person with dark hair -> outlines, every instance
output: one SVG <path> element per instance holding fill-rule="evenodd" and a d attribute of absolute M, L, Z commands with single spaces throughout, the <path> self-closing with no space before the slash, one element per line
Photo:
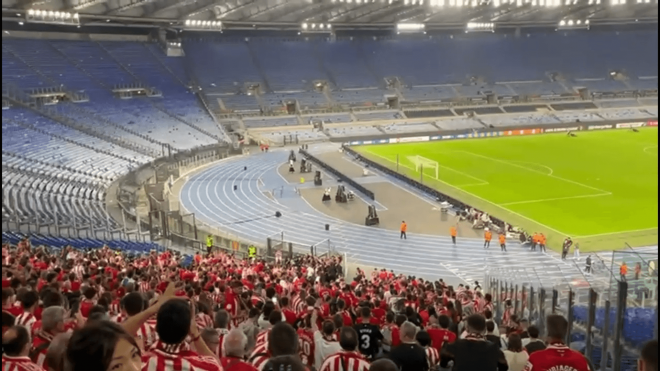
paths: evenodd
<path fill-rule="evenodd" d="M 427 331 L 421 331 L 416 334 L 416 339 L 419 345 L 424 348 L 429 366 L 429 370 L 435 370 L 439 367 L 440 359 L 440 354 L 438 350 L 432 346 L 432 341 L 431 337 Z"/>
<path fill-rule="evenodd" d="M 283 355 L 285 356 L 280 356 L 269 359 L 262 369 L 264 371 L 278 371 L 282 370 L 291 371 L 307 371 L 306 367 L 302 363 L 296 356 L 288 355 Z"/>
<path fill-rule="evenodd" d="M 500 337 L 501 336 L 496 336 L 494 333 L 495 327 L 495 323 L 492 321 L 487 321 L 486 324 L 487 332 L 485 337 L 487 341 L 489 341 L 499 346 L 501 346 L 503 341 Z"/>
<path fill-rule="evenodd" d="M 374 361 L 370 366 L 370 371 L 399 371 L 399 369 L 393 361 L 389 359 L 384 358 Z"/>
<path fill-rule="evenodd" d="M 84 300 L 80 304 L 80 312 L 84 318 L 87 318 L 92 307 L 96 304 L 94 300 L 97 293 L 96 289 L 92 287 L 86 287 L 83 292 L 83 296 Z"/>
<path fill-rule="evenodd" d="M 314 335 L 314 366 L 316 370 L 320 369 L 324 359 L 331 355 L 340 351 L 341 347 L 337 341 L 333 337 L 335 331 L 335 327 L 333 322 L 329 320 L 325 320 L 322 325 L 322 329 L 320 331 L 317 324 L 318 316 L 318 310 L 316 309 L 312 312 L 310 321 Z"/>
<path fill-rule="evenodd" d="M 441 359 L 441 368 L 447 368 L 448 361 L 453 361 L 454 365 L 452 371 L 494 370 L 506 371 L 508 368 L 504 355 L 499 346 L 490 342 L 485 339 L 486 329 L 486 320 L 481 314 L 473 314 L 468 317 L 466 323 L 466 330 L 467 334 L 465 338 L 458 340 L 454 343 L 445 345 L 442 350 Z"/>
<path fill-rule="evenodd" d="M 262 371 L 270 358 L 285 356 L 294 356 L 298 360 L 299 339 L 296 331 L 292 326 L 285 322 L 279 322 L 273 326 L 271 330 L 268 334 L 267 348 L 266 351 L 258 352 L 261 347 L 257 347 L 248 361 L 256 368 Z"/>
<path fill-rule="evenodd" d="M 514 333 L 509 336 L 508 341 L 508 348 L 504 352 L 505 357 L 510 371 L 522 371 L 527 364 L 529 356 L 524 349 L 520 335 Z"/>
<path fill-rule="evenodd" d="M 156 314 L 156 331 L 159 338 L 150 351 L 142 356 L 143 368 L 152 371 L 181 371 L 184 365 L 195 371 L 218 371 L 222 370 L 218 360 L 203 340 L 193 314 L 193 309 L 189 303 L 175 297 L 175 285 L 171 282 L 164 292 L 152 306 L 125 321 L 123 326 L 129 334 L 135 335 L 143 323 Z M 188 334 L 191 338 L 190 342 L 198 352 L 186 350 L 185 341 Z M 172 363 L 174 368 L 168 368 Z"/>
<path fill-rule="evenodd" d="M 218 344 L 217 349 L 211 349 L 216 353 L 219 358 L 225 357 L 226 356 L 223 345 L 225 337 L 229 334 L 229 328 L 230 316 L 228 312 L 224 310 L 220 310 L 215 313 L 214 324 L 218 337 Z"/>
<path fill-rule="evenodd" d="M 416 342 L 416 337 L 418 329 L 416 325 L 411 322 L 407 321 L 400 326 L 400 336 L 401 344 L 393 348 L 389 354 L 389 358 L 400 367 L 401 371 L 429 371 L 429 364 L 427 360 L 427 352 Z"/>
<path fill-rule="evenodd" d="M 2 334 L 3 334 L 11 327 L 15 325 L 15 316 L 8 312 L 4 311 L 2 311 Z"/>
<path fill-rule="evenodd" d="M 128 333 L 121 326 L 108 321 L 97 321 L 75 331 L 68 342 L 65 359 L 65 368 L 69 371 L 85 371 L 94 370 L 103 371 L 126 370 L 141 370 L 143 365 L 140 348 L 133 337 Z"/>
<path fill-rule="evenodd" d="M 25 327 L 31 332 L 32 327 L 37 320 L 38 319 L 34 315 L 39 303 L 39 297 L 37 293 L 33 291 L 26 291 L 20 298 L 21 305 L 23 312 L 17 316 L 15 321 L 16 325 L 21 325 Z"/>
<path fill-rule="evenodd" d="M 445 315 L 440 315 L 437 319 L 434 317 L 429 318 L 429 326 L 427 326 L 426 331 L 432 339 L 432 346 L 440 353 L 444 344 L 453 343 L 456 339 L 456 334 L 450 331 L 449 328 L 451 321 L 449 317 Z"/>
<path fill-rule="evenodd" d="M 566 338 L 568 330 L 568 322 L 562 315 L 549 315 L 546 320 L 548 335 L 547 341 L 548 345 L 546 349 L 537 351 L 530 355 L 525 371 L 545 371 L 563 369 L 579 371 L 591 371 L 588 363 L 584 355 L 579 352 L 570 349 L 564 342 Z"/>
<path fill-rule="evenodd" d="M 339 370 L 350 371 L 369 371 L 369 363 L 358 351 L 358 347 L 359 343 L 358 339 L 358 335 L 354 328 L 350 327 L 342 327 L 340 333 L 340 338 L 339 343 L 342 350 L 327 357 L 322 364 L 318 371 L 335 371 Z"/>
<path fill-rule="evenodd" d="M 657 338 L 656 340 L 652 340 L 646 343 L 642 349 L 640 358 L 638 361 L 638 371 L 658 371 L 658 343 Z"/>
<path fill-rule="evenodd" d="M 29 331 L 23 326 L 18 325 L 10 328 L 2 335 L 2 346 L 3 350 L 2 359 L 2 370 L 23 371 L 43 371 L 43 368 L 32 361 L 29 357 L 31 342 Z"/>
<path fill-rule="evenodd" d="M 546 349 L 545 342 L 539 338 L 540 334 L 540 329 L 536 326 L 529 326 L 528 331 L 530 338 L 523 340 L 523 344 L 526 350 L 529 355 L 537 351 Z"/>
<path fill-rule="evenodd" d="M 378 326 L 371 324 L 371 311 L 369 307 L 360 308 L 361 323 L 354 326 L 354 328 L 358 335 L 359 347 L 360 353 L 365 356 L 366 359 L 370 361 L 375 359 L 378 354 L 381 342 L 386 342 Z"/>
<path fill-rule="evenodd" d="M 109 320 L 109 316 L 107 314 L 106 308 L 102 306 L 98 305 L 96 305 L 90 309 L 89 314 L 87 321 L 88 324 L 91 321 L 100 321 Z"/>
<path fill-rule="evenodd" d="M 131 292 L 122 298 L 123 308 L 126 314 L 127 318 L 131 318 L 142 312 L 145 308 L 143 295 L 137 292 Z M 136 336 L 142 340 L 145 349 L 151 348 L 157 339 L 156 331 L 153 325 L 148 322 L 144 322 L 141 326 L 136 335 Z"/>

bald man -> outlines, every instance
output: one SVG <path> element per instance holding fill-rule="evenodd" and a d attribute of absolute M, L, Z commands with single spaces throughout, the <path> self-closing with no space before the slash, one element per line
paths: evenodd
<path fill-rule="evenodd" d="M 36 364 L 29 358 L 29 354 L 31 346 L 31 341 L 29 332 L 25 327 L 20 325 L 18 326 L 13 326 L 4 333 L 2 339 L 3 354 L 2 355 L 2 369 L 5 370 L 30 371 L 44 371 L 41 367 Z"/>
<path fill-rule="evenodd" d="M 370 367 L 370 371 L 399 371 L 399 370 L 395 363 L 389 359 L 379 359 L 372 363 Z"/>

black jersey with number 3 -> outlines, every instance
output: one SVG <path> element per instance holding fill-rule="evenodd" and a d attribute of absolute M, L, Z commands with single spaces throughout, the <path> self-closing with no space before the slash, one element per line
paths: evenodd
<path fill-rule="evenodd" d="M 379 353 L 379 341 L 383 339 L 383 335 L 379 329 L 379 327 L 371 324 L 362 323 L 354 326 L 354 328 L 358 335 L 359 345 L 359 349 L 362 354 L 372 359 Z"/>

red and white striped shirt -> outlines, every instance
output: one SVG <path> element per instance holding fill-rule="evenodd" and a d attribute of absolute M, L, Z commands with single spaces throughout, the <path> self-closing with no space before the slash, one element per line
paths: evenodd
<path fill-rule="evenodd" d="M 360 353 L 350 352 L 341 351 L 327 357 L 318 371 L 369 371 L 369 364 Z"/>
<path fill-rule="evenodd" d="M 229 330 L 227 329 L 217 328 L 216 330 L 219 336 L 218 347 L 215 351 L 215 352 L 218 356 L 220 358 L 226 357 L 226 354 L 224 344 L 225 336 L 229 334 Z"/>
<path fill-rule="evenodd" d="M 2 371 L 44 371 L 44 368 L 38 365 L 31 361 L 29 357 L 13 357 L 2 355 Z"/>
<path fill-rule="evenodd" d="M 157 332 L 156 334 L 155 326 L 146 322 L 141 325 L 136 335 L 138 338 L 142 339 L 145 349 L 149 349 L 155 344 L 158 339 Z"/>
<path fill-rule="evenodd" d="M 149 290 L 150 292 L 150 283 L 147 281 L 141 281 L 139 284 L 139 292 L 142 293 L 147 293 Z"/>
<path fill-rule="evenodd" d="M 199 355 L 192 351 L 183 350 L 182 344 L 174 345 L 168 345 L 158 341 L 152 350 L 142 355 L 142 371 L 223 371 L 218 360 L 214 357 L 208 357 Z"/>
<path fill-rule="evenodd" d="M 213 320 L 210 316 L 205 313 L 198 313 L 195 320 L 197 325 L 200 330 L 206 328 L 213 328 L 214 324 Z"/>
<path fill-rule="evenodd" d="M 427 347 L 425 350 L 430 369 L 435 369 L 440 363 L 440 355 L 437 349 L 433 347 Z"/>
<path fill-rule="evenodd" d="M 81 281 L 83 277 L 84 273 L 84 267 L 81 265 L 77 265 L 73 267 L 71 272 L 75 274 L 79 282 L 80 281 Z"/>
<path fill-rule="evenodd" d="M 21 325 L 23 326 L 31 332 L 34 324 L 37 320 L 35 316 L 31 313 L 27 312 L 22 313 L 16 317 L 15 322 L 16 325 Z"/>

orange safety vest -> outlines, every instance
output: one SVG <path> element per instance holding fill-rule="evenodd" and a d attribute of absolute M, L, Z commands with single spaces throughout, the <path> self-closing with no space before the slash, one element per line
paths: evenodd
<path fill-rule="evenodd" d="M 484 236 L 486 241 L 490 241 L 492 238 L 492 233 L 490 231 L 486 231 Z"/>
<path fill-rule="evenodd" d="M 546 238 L 542 233 L 539 237 L 539 240 L 540 244 L 545 245 L 546 243 Z"/>
<path fill-rule="evenodd" d="M 627 265 L 623 265 L 620 267 L 620 271 L 621 275 L 626 275 L 628 273 L 628 269 Z"/>
<path fill-rule="evenodd" d="M 500 244 L 504 244 L 506 239 L 506 238 L 504 234 L 500 234 L 499 236 L 499 240 Z"/>
<path fill-rule="evenodd" d="M 457 233 L 457 232 L 456 228 L 452 226 L 451 228 L 450 226 L 450 234 L 452 237 L 456 237 Z"/>
<path fill-rule="evenodd" d="M 401 226 L 401 232 L 406 232 L 407 230 L 407 225 L 406 223 L 402 223 Z"/>

